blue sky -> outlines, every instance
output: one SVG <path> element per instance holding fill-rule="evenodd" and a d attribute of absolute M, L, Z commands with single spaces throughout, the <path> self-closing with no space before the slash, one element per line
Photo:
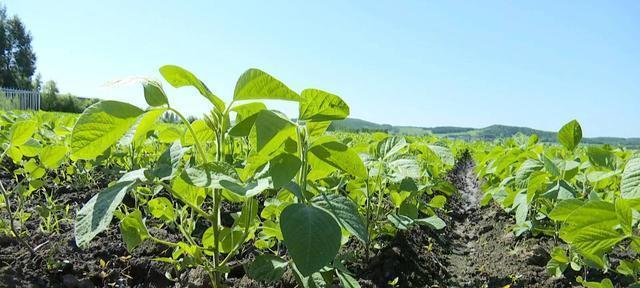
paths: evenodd
<path fill-rule="evenodd" d="M 640 1 L 274 1 L 136 1 L 4 1 L 10 14 L 18 14 L 33 34 L 38 69 L 45 80 L 55 79 L 62 91 L 82 96 L 122 100 L 144 107 L 143 91 L 139 86 L 105 87 L 104 82 L 133 75 L 160 77 L 156 69 L 165 64 L 176 64 L 191 70 L 222 98 L 230 99 L 238 76 L 247 68 L 257 67 L 275 76 L 297 91 L 307 88 L 319 88 L 339 95 L 350 104 L 352 117 L 395 125 L 484 127 L 495 123 L 556 130 L 573 118 L 580 120 L 585 136 L 640 137 Z M 167 88 L 173 105 L 189 114 L 200 115 L 211 107 L 192 90 Z M 297 112 L 295 104 L 273 103 L 273 107 L 295 117 Z"/>

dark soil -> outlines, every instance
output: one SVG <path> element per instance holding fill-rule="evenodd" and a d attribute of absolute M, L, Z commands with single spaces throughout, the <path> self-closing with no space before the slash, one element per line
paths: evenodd
<path fill-rule="evenodd" d="M 118 229 L 109 229 L 94 238 L 89 247 L 81 251 L 75 244 L 72 222 L 61 222 L 59 233 L 44 234 L 39 227 L 39 218 L 34 208 L 40 203 L 34 203 L 43 199 L 37 193 L 30 198 L 33 202 L 25 203 L 24 210 L 33 214 L 19 229 L 31 233 L 22 237 L 34 247 L 38 247 L 35 255 L 31 255 L 28 249 L 22 246 L 14 239 L 5 235 L 0 236 L 0 287 L 165 287 L 172 285 L 163 274 L 171 268 L 166 265 L 152 260 L 152 258 L 170 256 L 170 250 L 147 241 L 131 254 L 127 252 Z M 68 186 L 59 188 L 49 192 L 53 193 L 59 204 L 72 206 L 72 217 L 85 202 L 99 191 L 101 187 L 106 187 L 108 179 L 103 179 L 94 187 L 75 188 Z M 176 241 L 176 236 L 163 230 L 150 228 L 150 232 L 156 237 L 170 241 Z M 9 177 L 9 173 L 0 173 L 1 180 L 9 190 L 14 184 Z M 3 208 L 1 215 L 2 219 L 8 219 L 7 214 Z"/>

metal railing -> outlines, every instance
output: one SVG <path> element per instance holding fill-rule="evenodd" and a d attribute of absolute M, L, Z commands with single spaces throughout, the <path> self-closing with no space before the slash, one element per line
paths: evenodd
<path fill-rule="evenodd" d="M 37 90 L 25 90 L 9 88 L 0 87 L 1 92 L 0 97 L 4 96 L 5 98 L 13 103 L 15 107 L 11 107 L 12 109 L 29 110 L 40 110 L 41 99 L 40 94 Z"/>

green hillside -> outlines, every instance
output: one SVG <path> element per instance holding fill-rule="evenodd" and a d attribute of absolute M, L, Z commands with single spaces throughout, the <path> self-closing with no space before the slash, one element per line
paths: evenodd
<path fill-rule="evenodd" d="M 351 118 L 343 120 L 332 122 L 331 130 L 342 131 L 356 131 L 363 132 L 382 131 L 393 134 L 410 135 L 417 135 L 415 136 L 427 135 L 468 140 L 491 140 L 509 137 L 519 134 L 530 135 L 537 134 L 542 142 L 556 142 L 557 138 L 555 132 L 544 131 L 526 127 L 521 127 L 502 125 L 493 125 L 483 128 L 453 127 L 455 126 L 427 127 L 403 126 L 396 126 L 385 124 L 379 124 L 359 119 Z M 600 144 L 621 145 L 635 148 L 640 147 L 640 138 L 602 137 L 584 138 L 582 143 L 591 144 Z"/>

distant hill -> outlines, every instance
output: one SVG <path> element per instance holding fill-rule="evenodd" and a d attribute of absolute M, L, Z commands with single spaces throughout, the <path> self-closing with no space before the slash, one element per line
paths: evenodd
<path fill-rule="evenodd" d="M 410 135 L 433 135 L 441 137 L 471 140 L 491 140 L 513 136 L 519 133 L 526 135 L 537 134 L 542 142 L 557 142 L 557 137 L 555 132 L 544 131 L 525 127 L 521 127 L 501 125 L 493 125 L 483 128 L 479 128 L 455 127 L 451 126 L 433 127 L 395 126 L 386 124 L 379 124 L 359 119 L 351 118 L 333 122 L 330 129 L 340 131 L 365 132 L 370 132 L 379 131 L 393 134 Z M 584 138 L 582 143 L 593 144 L 601 144 L 620 145 L 635 148 L 640 148 L 640 138 L 600 137 L 593 138 Z"/>

